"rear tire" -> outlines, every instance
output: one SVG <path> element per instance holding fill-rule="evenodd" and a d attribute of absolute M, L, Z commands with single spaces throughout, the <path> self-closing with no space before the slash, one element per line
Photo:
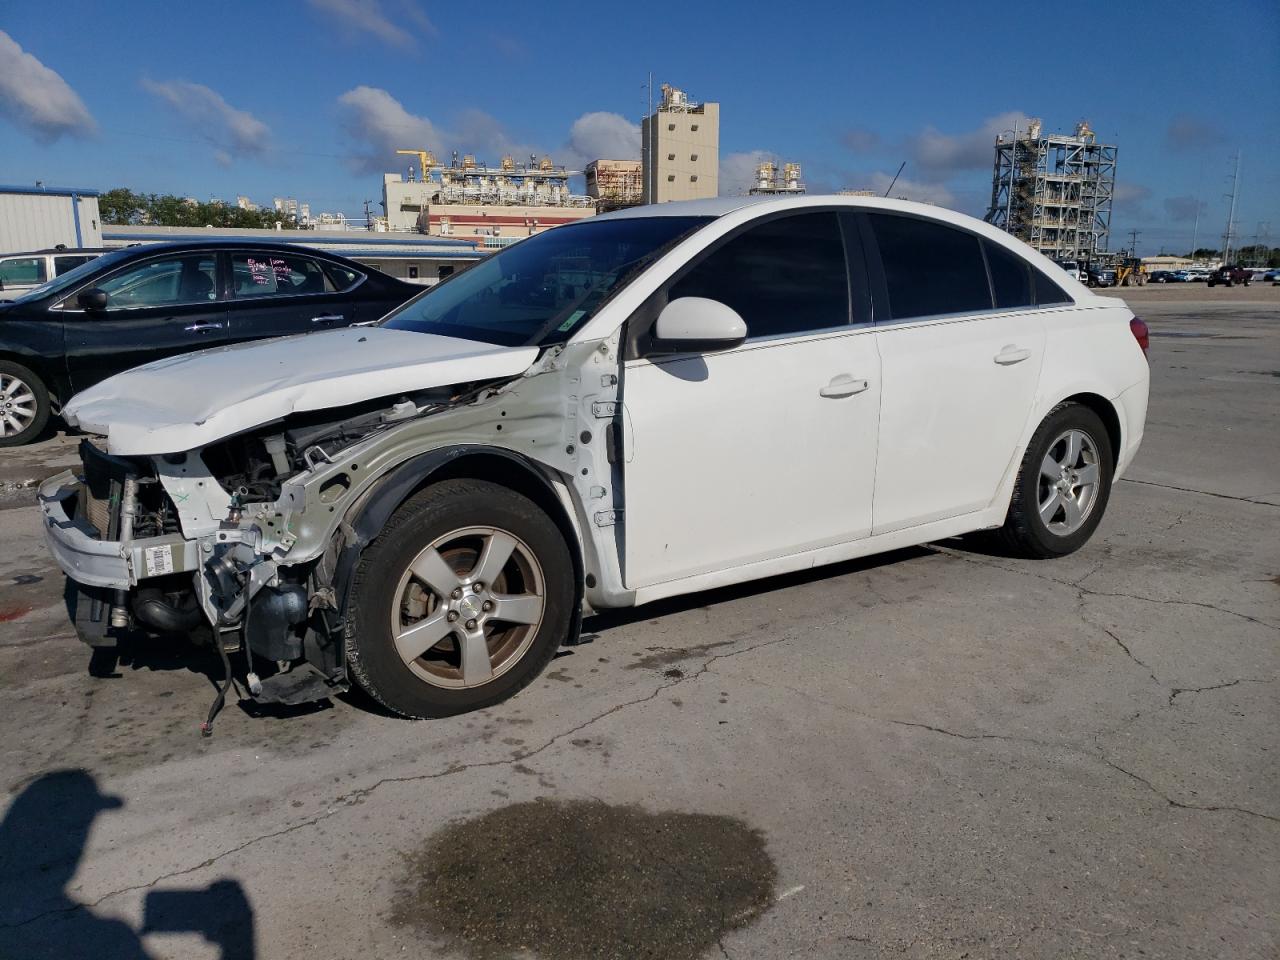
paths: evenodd
<path fill-rule="evenodd" d="M 44 430 L 50 417 L 51 407 L 48 391 L 42 380 L 28 368 L 9 360 L 0 360 L 0 448 L 20 446 L 34 441 Z"/>
<path fill-rule="evenodd" d="M 1110 437 L 1100 417 L 1092 410 L 1078 403 L 1064 403 L 1054 408 L 1036 430 L 1023 457 L 1005 523 L 997 533 L 1004 546 L 1015 555 L 1040 559 L 1060 557 L 1075 552 L 1089 540 L 1100 522 L 1108 502 L 1112 484 L 1113 460 Z"/>
<path fill-rule="evenodd" d="M 400 715 L 419 718 L 443 717 L 487 707 L 513 696 L 540 673 L 572 630 L 576 572 L 568 547 L 557 525 L 531 500 L 503 486 L 479 480 L 458 479 L 433 484 L 403 504 L 361 557 L 355 575 L 347 622 L 347 661 L 353 679 L 378 702 Z"/>

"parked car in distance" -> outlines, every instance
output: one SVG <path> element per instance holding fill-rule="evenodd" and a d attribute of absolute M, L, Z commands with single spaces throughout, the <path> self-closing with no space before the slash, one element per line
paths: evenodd
<path fill-rule="evenodd" d="M 1209 287 L 1220 285 L 1230 287 L 1236 284 L 1249 285 L 1253 278 L 1252 272 L 1246 268 L 1235 265 L 1223 265 L 1212 271 L 1208 277 L 1207 282 Z"/>
<path fill-rule="evenodd" d="M 69 271 L 106 253 L 104 248 L 72 248 L 60 247 L 50 249 L 5 255 L 0 258 L 0 302 L 13 299 L 42 285 L 52 279 L 61 276 Z"/>
<path fill-rule="evenodd" d="M 70 399 L 63 414 L 86 433 L 81 468 L 49 479 L 39 489 L 47 541 L 68 583 L 77 631 L 99 646 L 131 627 L 173 635 L 202 626 L 220 643 L 246 650 L 251 696 L 280 703 L 325 697 L 356 683 L 395 713 L 436 717 L 493 705 L 527 685 L 577 632 L 583 612 L 618 608 L 977 531 L 994 529 L 1016 553 L 1053 558 L 1079 550 L 1101 522 L 1113 481 L 1126 471 L 1142 439 L 1148 395 L 1147 328 L 1119 299 L 1097 296 L 1007 233 L 957 212 L 900 200 L 812 195 L 798 198 L 731 198 L 642 206 L 555 228 L 504 249 L 411 301 L 375 325 L 174 358 L 122 373 Z"/>
<path fill-rule="evenodd" d="M 290 245 L 260 242 L 188 241 L 131 247 L 101 255 L 0 306 L 0 448 L 28 443 L 41 433 L 53 409 L 74 394 L 128 368 L 181 353 L 248 340 L 303 333 L 377 319 L 423 290 L 345 258 Z"/>
<path fill-rule="evenodd" d="M 1076 261 L 1068 260 L 1054 262 L 1070 275 L 1074 279 L 1081 283 L 1087 283 L 1087 271 Z"/>
<path fill-rule="evenodd" d="M 1263 276 L 1263 280 L 1269 282 L 1280 282 L 1280 269 L 1269 269 Z"/>
<path fill-rule="evenodd" d="M 1173 271 L 1171 278 L 1171 282 L 1176 282 L 1185 283 L 1195 281 L 1197 278 L 1191 270 L 1183 270 Z"/>
<path fill-rule="evenodd" d="M 1158 270 L 1152 272 L 1148 277 L 1148 282 L 1153 283 L 1162 283 L 1178 282 L 1174 271 L 1162 270 Z"/>

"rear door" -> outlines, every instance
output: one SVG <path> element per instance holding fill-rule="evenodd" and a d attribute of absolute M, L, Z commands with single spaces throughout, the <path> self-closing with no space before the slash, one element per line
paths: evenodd
<path fill-rule="evenodd" d="M 106 310 L 87 312 L 78 307 L 74 294 L 64 301 L 59 312 L 64 325 L 68 369 L 73 389 L 79 391 L 115 373 L 171 355 L 217 345 L 226 341 L 227 328 L 225 303 L 218 295 L 217 254 L 211 251 L 165 255 L 130 264 L 89 284 L 109 295 Z"/>
<path fill-rule="evenodd" d="M 1046 339 L 1041 317 L 1035 309 L 1031 273 L 1025 261 L 1005 249 L 957 227 L 927 218 L 878 213 L 866 215 L 868 253 L 881 264 L 875 309 L 884 385 L 881 407 L 878 466 L 875 484 L 874 533 L 878 534 L 973 512 L 989 505 L 1015 456 L 1036 395 Z"/>
<path fill-rule="evenodd" d="M 317 258 L 300 253 L 265 250 L 244 250 L 230 252 L 230 340 L 239 341 L 297 334 L 345 326 L 351 322 L 351 296 L 338 289 Z"/>

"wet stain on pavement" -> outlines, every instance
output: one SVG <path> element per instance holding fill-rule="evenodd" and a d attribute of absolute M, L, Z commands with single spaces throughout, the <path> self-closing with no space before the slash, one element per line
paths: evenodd
<path fill-rule="evenodd" d="M 737 641 L 731 639 L 677 648 L 652 647 L 649 654 L 638 656 L 634 662 L 626 665 L 623 669 L 655 669 L 702 656 L 714 650 L 731 645 Z"/>
<path fill-rule="evenodd" d="M 11 622 L 16 620 L 24 616 L 32 611 L 35 607 L 28 605 L 17 605 L 13 606 L 0 607 L 0 623 Z"/>
<path fill-rule="evenodd" d="M 513 805 L 443 828 L 410 858 L 410 870 L 392 920 L 400 925 L 414 927 L 479 960 L 497 960 L 530 951 L 544 960 L 630 960 L 637 957 L 695 960 L 717 945 L 725 934 L 755 922 L 773 901 L 777 874 L 761 832 L 732 817 L 689 813 L 653 813 L 636 806 L 618 806 L 596 801 L 537 801 Z"/>

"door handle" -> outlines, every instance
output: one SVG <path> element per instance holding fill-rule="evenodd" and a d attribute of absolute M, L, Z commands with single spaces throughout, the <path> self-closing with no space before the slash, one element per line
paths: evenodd
<path fill-rule="evenodd" d="M 189 332 L 202 332 L 211 329 L 221 329 L 224 325 L 220 322 L 202 322 L 186 326 L 184 329 Z"/>
<path fill-rule="evenodd" d="M 825 398 L 842 398 L 861 393 L 869 389 L 869 382 L 865 379 L 857 379 L 847 374 L 842 374 L 835 377 L 825 386 L 819 389 L 819 395 Z"/>
<path fill-rule="evenodd" d="M 1031 350 L 1026 348 L 1020 348 L 1011 344 L 1003 347 L 999 353 L 993 358 L 995 363 L 1002 365 L 1010 365 L 1023 361 L 1031 356 Z"/>
<path fill-rule="evenodd" d="M 327 315 L 321 315 L 311 318 L 310 323 L 322 323 L 343 321 L 344 315 L 325 314 Z"/>

